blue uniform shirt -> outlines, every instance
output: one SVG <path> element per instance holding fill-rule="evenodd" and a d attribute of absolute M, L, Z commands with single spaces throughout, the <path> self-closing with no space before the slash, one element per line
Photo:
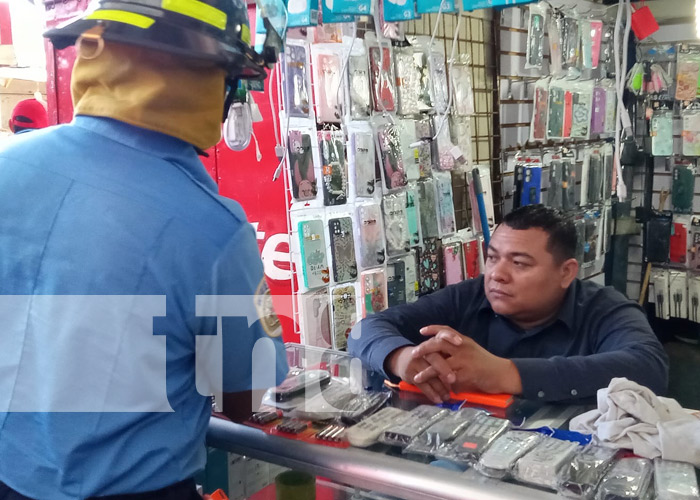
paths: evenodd
<path fill-rule="evenodd" d="M 639 306 L 612 288 L 599 286 L 591 282 L 575 280 L 570 286 L 556 320 L 549 324 L 525 331 L 507 319 L 494 313 L 485 295 L 482 277 L 453 285 L 421 298 L 416 303 L 397 306 L 366 318 L 356 325 L 348 340 L 349 352 L 389 378 L 384 366 L 385 358 L 398 347 L 417 344 L 427 339 L 419 333 L 420 328 L 430 325 L 446 325 L 469 337 L 491 353 L 512 360 L 520 372 L 524 398 L 546 401 L 564 400 L 594 396 L 598 389 L 607 386 L 613 377 L 626 377 L 650 388 L 658 394 L 666 392 L 668 373 L 668 359 Z"/>
<path fill-rule="evenodd" d="M 217 187 L 200 162 L 192 146 L 177 139 L 110 119 L 80 116 L 72 123 L 15 137 L 0 150 L 0 348 L 0 480 L 27 497 L 62 500 L 154 490 L 193 476 L 205 465 L 204 438 L 211 412 L 210 397 L 198 393 L 195 372 L 195 347 L 201 336 L 217 334 L 217 318 L 197 316 L 197 296 L 248 295 L 264 289 L 263 274 L 254 231 L 238 203 L 217 195 Z M 251 353 L 259 338 L 276 357 L 263 368 L 276 384 L 288 371 L 281 338 L 271 339 L 258 321 L 226 316 L 221 322 L 223 330 L 223 391 L 234 392 L 250 389 L 254 380 Z M 167 391 L 167 400 L 173 411 L 114 411 L 116 393 L 123 397 L 160 385 Z M 132 347 L 154 342 L 162 342 L 162 352 L 144 354 Z M 146 325 L 143 342 L 131 338 L 136 324 Z M 142 376 L 163 368 L 164 381 Z M 103 297 L 114 306 L 95 312 Z M 86 363 L 93 371 L 83 377 L 70 377 L 84 372 Z M 58 411 L 31 411 L 33 405 Z M 91 296 L 76 304 L 75 296 Z"/>

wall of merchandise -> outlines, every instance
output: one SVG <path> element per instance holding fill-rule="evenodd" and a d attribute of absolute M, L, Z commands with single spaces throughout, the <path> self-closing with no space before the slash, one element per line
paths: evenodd
<path fill-rule="evenodd" d="M 617 98 L 614 86 L 613 33 L 616 10 L 589 2 L 542 2 L 502 10 L 499 29 L 500 43 L 499 101 L 505 210 L 532 203 L 543 203 L 571 214 L 579 235 L 577 257 L 581 265 L 580 277 L 603 281 L 602 269 L 611 233 L 611 200 L 615 179 L 612 137 L 615 132 Z"/>
<path fill-rule="evenodd" d="M 382 21 L 380 12 L 376 29 L 359 30 L 357 23 L 325 24 L 304 31 L 289 30 L 279 81 L 282 99 L 280 121 L 286 144 L 285 164 L 290 206 L 291 252 L 295 277 L 296 312 L 302 343 L 344 350 L 349 329 L 361 318 L 391 306 L 416 300 L 419 296 L 479 274 L 483 262 L 483 242 L 479 220 L 469 222 L 475 231 L 459 226 L 456 214 L 453 178 L 471 178 L 462 174 L 478 167 L 490 225 L 494 224 L 490 165 L 475 165 L 472 147 L 472 120 L 478 120 L 469 54 L 457 52 L 464 16 L 448 13 L 432 14 L 435 22 L 426 34 L 419 34 L 415 24 L 406 37 L 403 26 Z M 439 18 L 451 18 L 449 31 Z"/>

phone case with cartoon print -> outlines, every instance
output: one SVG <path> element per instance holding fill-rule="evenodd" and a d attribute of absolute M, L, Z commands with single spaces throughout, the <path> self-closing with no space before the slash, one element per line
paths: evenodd
<path fill-rule="evenodd" d="M 445 284 L 446 286 L 459 283 L 464 280 L 463 251 L 462 244 L 458 242 L 443 245 L 443 257 L 445 276 Z"/>
<path fill-rule="evenodd" d="M 357 320 L 356 303 L 356 294 L 354 285 L 343 285 L 333 289 L 332 294 L 333 326 L 333 349 L 338 350 L 346 350 L 347 346 L 347 339 L 351 331 Z"/>
<path fill-rule="evenodd" d="M 387 309 L 387 282 L 384 270 L 374 270 L 370 271 L 365 271 L 362 275 L 361 282 L 363 298 L 363 318 L 378 312 Z"/>
<path fill-rule="evenodd" d="M 345 159 L 345 145 L 343 133 L 338 131 L 320 131 L 318 134 L 322 158 L 322 175 L 324 198 L 324 206 L 331 206 L 345 204 L 347 200 L 347 171 Z"/>
<path fill-rule="evenodd" d="M 317 347 L 326 348 L 332 348 L 330 317 L 330 308 L 328 290 L 324 288 L 319 290 L 306 293 L 301 295 L 301 316 L 303 319 L 302 334 L 305 344 Z"/>
<path fill-rule="evenodd" d="M 391 124 L 378 127 L 377 138 L 379 145 L 381 167 L 383 172 L 386 190 L 391 190 L 403 187 L 407 184 L 407 177 L 405 171 L 399 133 L 396 126 Z"/>
<path fill-rule="evenodd" d="M 297 130 L 290 130 L 288 142 L 293 196 L 297 200 L 301 201 L 314 199 L 317 194 L 317 183 L 315 175 L 312 152 L 311 139 L 310 135 Z"/>
<path fill-rule="evenodd" d="M 358 215 L 359 237 L 359 244 L 360 264 L 362 268 L 374 267 L 384 263 L 386 256 L 385 246 L 381 223 L 381 210 L 378 204 L 368 204 L 360 205 L 357 210 Z"/>
<path fill-rule="evenodd" d="M 406 291 L 405 262 L 400 259 L 389 261 L 387 265 L 387 284 L 388 306 L 390 307 L 406 303 Z"/>
<path fill-rule="evenodd" d="M 330 279 L 326 253 L 326 247 L 324 235 L 324 226 L 323 221 L 319 220 L 299 221 L 298 227 L 304 284 L 306 288 L 311 289 L 317 288 L 325 285 L 329 283 Z"/>
<path fill-rule="evenodd" d="M 295 117 L 308 118 L 310 111 L 310 104 L 308 84 L 307 50 L 304 46 L 288 45 L 285 51 L 285 72 L 287 99 L 286 97 L 287 111 L 291 117 Z"/>
<path fill-rule="evenodd" d="M 391 194 L 384 196 L 382 205 L 383 209 L 385 231 L 387 246 L 387 252 L 389 256 L 405 253 L 410 250 L 410 238 L 408 230 L 408 222 L 406 210 L 406 192 L 398 192 L 400 193 Z"/>
<path fill-rule="evenodd" d="M 421 241 L 420 235 L 419 202 L 417 187 L 415 183 L 410 183 L 405 192 L 406 196 L 406 211 L 410 246 L 413 247 L 419 245 Z"/>
<path fill-rule="evenodd" d="M 391 54 L 388 47 L 382 47 L 381 52 L 379 47 L 369 47 L 371 85 L 373 105 L 374 110 L 378 112 L 393 112 L 395 109 L 395 93 L 394 76 L 392 70 Z"/>
<path fill-rule="evenodd" d="M 456 224 L 452 185 L 451 174 L 447 173 L 435 173 L 437 196 L 438 218 L 439 227 L 438 228 L 440 236 L 444 236 L 449 234 L 453 234 L 456 230 Z"/>
<path fill-rule="evenodd" d="M 355 257 L 353 233 L 352 228 L 352 219 L 349 217 L 338 218 L 330 219 L 328 224 L 329 228 L 333 266 L 333 278 L 336 283 L 341 283 L 353 281 L 357 278 L 358 274 L 357 265 Z"/>
<path fill-rule="evenodd" d="M 437 238 L 425 238 L 423 248 L 420 253 L 419 272 L 419 286 L 421 295 L 429 294 L 437 290 L 441 287 L 442 274 L 441 251 L 441 241 Z"/>
<path fill-rule="evenodd" d="M 424 180 L 418 182 L 419 204 L 421 231 L 423 238 L 435 237 L 439 236 L 438 222 L 436 201 L 436 183 L 432 178 Z"/>
<path fill-rule="evenodd" d="M 355 188 L 357 197 L 372 197 L 375 190 L 375 177 L 376 173 L 375 164 L 375 143 L 373 135 L 369 132 L 354 132 L 351 137 L 351 141 L 354 154 L 355 170 Z"/>

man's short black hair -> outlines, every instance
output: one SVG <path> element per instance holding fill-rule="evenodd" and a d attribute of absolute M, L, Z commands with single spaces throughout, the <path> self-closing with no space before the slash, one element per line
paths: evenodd
<path fill-rule="evenodd" d="M 515 230 L 525 230 L 533 228 L 540 228 L 548 234 L 548 240 L 547 249 L 559 263 L 576 256 L 577 233 L 573 221 L 569 218 L 564 216 L 560 211 L 543 205 L 536 205 L 528 205 L 515 209 L 504 217 L 503 224 Z"/>

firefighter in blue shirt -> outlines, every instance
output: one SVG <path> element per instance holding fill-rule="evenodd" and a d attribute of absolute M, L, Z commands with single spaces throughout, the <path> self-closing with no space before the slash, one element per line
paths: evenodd
<path fill-rule="evenodd" d="M 186 499 L 197 498 L 193 477 L 205 465 L 205 435 L 211 412 L 211 393 L 223 392 L 224 413 L 251 410 L 251 392 L 281 382 L 288 371 L 276 318 L 264 315 L 266 290 L 254 231 L 237 202 L 221 197 L 196 153 L 218 143 L 222 118 L 240 79 L 263 79 L 268 65 L 276 56 L 272 50 L 258 54 L 249 47 L 246 4 L 235 0 L 103 1 L 78 19 L 46 34 L 58 50 L 75 43 L 77 55 L 71 82 L 76 117 L 72 123 L 19 136 L 0 151 L 0 316 L 4 330 L 0 338 L 0 499 Z"/>

